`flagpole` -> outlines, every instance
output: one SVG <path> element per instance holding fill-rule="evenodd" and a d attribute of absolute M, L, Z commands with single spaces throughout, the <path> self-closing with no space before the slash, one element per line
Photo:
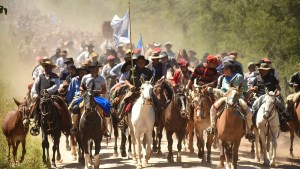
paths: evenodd
<path fill-rule="evenodd" d="M 132 76 L 133 86 L 135 86 L 135 80 L 134 71 L 133 56 L 132 40 L 131 33 L 131 21 L 130 6 L 130 1 L 128 1 L 128 5 L 129 9 L 128 7 L 129 19 L 129 24 L 130 28 L 129 32 L 130 40 L 130 47 L 131 53 L 130 51 L 131 55 L 130 53 L 131 57 L 131 66 Z"/>

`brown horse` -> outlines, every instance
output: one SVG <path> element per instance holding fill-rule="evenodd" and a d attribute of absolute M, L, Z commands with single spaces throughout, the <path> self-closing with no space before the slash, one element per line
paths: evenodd
<path fill-rule="evenodd" d="M 294 111 L 290 111 L 291 114 L 290 115 L 292 120 L 293 121 L 289 122 L 290 130 L 290 143 L 291 141 L 290 148 L 290 154 L 293 158 L 294 154 L 293 156 L 293 144 L 294 138 L 294 134 L 295 132 L 297 136 L 300 137 L 300 97 L 296 98 L 294 100 L 295 104 L 296 103 Z"/>
<path fill-rule="evenodd" d="M 207 129 L 210 125 L 210 109 L 213 104 L 214 100 L 207 90 L 203 89 L 202 90 L 198 87 L 195 91 L 194 107 L 194 122 L 195 132 L 197 137 L 198 157 L 202 159 L 202 162 L 211 162 L 211 147 L 213 140 L 213 134 L 211 134 L 207 135 L 206 150 L 207 148 L 207 159 L 205 159 L 205 153 L 204 148 L 205 142 L 203 138 L 203 131 Z"/>
<path fill-rule="evenodd" d="M 21 103 L 15 99 L 14 100 L 19 109 L 8 112 L 5 117 L 2 126 L 2 130 L 7 140 L 8 144 L 8 153 L 7 157 L 9 162 L 10 160 L 10 148 L 12 145 L 13 151 L 13 158 L 15 165 L 16 163 L 17 150 L 20 143 L 22 143 L 22 155 L 19 162 L 21 163 L 24 159 L 24 158 L 26 151 L 26 146 L 25 148 L 26 142 L 26 136 L 28 132 L 30 122 L 29 118 L 30 114 L 30 112 L 28 108 L 27 101 L 26 99 Z"/>
<path fill-rule="evenodd" d="M 242 93 L 242 84 L 235 88 L 231 82 L 229 91 L 227 93 L 226 105 L 224 110 L 221 115 L 217 115 L 217 121 L 216 125 L 217 129 L 217 135 L 219 139 L 220 159 L 219 167 L 223 168 L 225 159 L 226 157 L 226 163 L 228 164 L 229 160 L 229 156 L 232 152 L 232 164 L 234 169 L 238 168 L 237 167 L 238 153 L 239 146 L 242 138 L 244 134 L 244 121 L 237 112 L 238 112 L 237 108 L 239 103 L 239 96 L 241 91 Z M 225 151 L 225 156 L 224 154 Z"/>
<path fill-rule="evenodd" d="M 174 94 L 170 103 L 167 107 L 163 112 L 162 117 L 162 126 L 164 126 L 166 130 L 166 134 L 168 142 L 168 150 L 169 152 L 167 158 L 169 163 L 174 162 L 173 157 L 172 147 L 173 141 L 172 136 L 175 132 L 178 139 L 177 150 L 178 148 L 177 162 L 181 162 L 181 150 L 182 146 L 181 144 L 183 139 L 185 135 L 187 123 L 187 118 L 186 120 L 187 114 L 186 97 L 184 91 L 183 93 L 183 88 L 177 88 Z"/>

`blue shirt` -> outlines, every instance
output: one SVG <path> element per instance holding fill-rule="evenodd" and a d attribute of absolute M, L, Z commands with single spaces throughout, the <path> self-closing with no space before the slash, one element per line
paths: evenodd
<path fill-rule="evenodd" d="M 235 73 L 232 77 L 228 76 L 225 76 L 225 77 L 222 82 L 221 91 L 223 91 L 225 93 L 229 90 L 230 86 L 230 82 L 232 81 L 234 86 L 238 86 L 241 82 L 242 84 L 242 90 L 243 92 L 247 92 L 248 91 L 248 87 L 246 81 L 244 80 L 243 75 L 239 74 L 240 73 Z M 241 93 L 241 98 L 242 96 L 242 91 Z"/>
<path fill-rule="evenodd" d="M 77 76 L 73 78 L 72 79 L 69 86 L 68 87 L 68 91 L 66 96 L 67 104 L 69 105 L 75 96 L 78 96 L 80 92 L 80 89 L 81 79 L 79 79 L 79 76 Z"/>

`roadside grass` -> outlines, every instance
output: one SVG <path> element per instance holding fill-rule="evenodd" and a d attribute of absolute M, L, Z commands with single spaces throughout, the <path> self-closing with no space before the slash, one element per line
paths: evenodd
<path fill-rule="evenodd" d="M 36 137 L 31 136 L 29 132 L 26 138 L 26 149 L 27 151 L 23 163 L 15 165 L 13 163 L 9 163 L 7 159 L 8 147 L 6 139 L 3 133 L 2 132 L 2 124 L 6 113 L 10 110 L 16 109 L 16 106 L 12 98 L 9 94 L 10 88 L 2 82 L 0 82 L 0 123 L 1 127 L 0 142 L 0 168 L 3 169 L 8 169 L 12 168 L 17 169 L 40 169 L 45 168 L 42 161 L 42 155 L 41 142 L 40 135 Z M 17 160 L 19 160 L 22 152 L 22 147 L 20 143 L 17 154 Z M 10 157 L 11 157 L 11 161 L 13 161 L 12 151 L 12 147 Z"/>

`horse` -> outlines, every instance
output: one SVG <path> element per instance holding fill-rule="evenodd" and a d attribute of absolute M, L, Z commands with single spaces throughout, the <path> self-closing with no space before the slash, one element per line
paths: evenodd
<path fill-rule="evenodd" d="M 241 83 L 236 87 L 235 88 L 231 82 L 230 84 L 230 88 L 227 93 L 226 96 L 226 103 L 225 108 L 221 115 L 217 114 L 217 121 L 216 125 L 217 133 L 217 137 L 219 140 L 220 158 L 220 162 L 217 167 L 223 168 L 225 159 L 226 157 L 226 163 L 229 164 L 230 153 L 231 154 L 232 152 L 232 164 L 234 169 L 237 169 L 238 151 L 241 140 L 244 134 L 244 128 L 245 124 L 244 119 L 240 116 L 242 116 L 238 110 L 239 98 L 239 96 L 242 91 L 242 83 Z M 225 151 L 225 156 L 224 154 Z"/>
<path fill-rule="evenodd" d="M 300 93 L 297 93 L 293 100 L 293 103 L 295 103 L 293 111 L 289 111 L 292 120 L 293 121 L 289 122 L 290 130 L 290 154 L 293 158 L 294 157 L 293 152 L 293 148 L 294 134 L 296 133 L 297 136 L 300 137 Z"/>
<path fill-rule="evenodd" d="M 26 153 L 26 136 L 28 132 L 29 128 L 30 121 L 29 119 L 30 115 L 30 111 L 29 111 L 27 102 L 26 98 L 23 102 L 20 102 L 13 98 L 14 102 L 18 106 L 17 110 L 13 110 L 8 112 L 4 118 L 2 126 L 2 130 L 4 135 L 5 135 L 8 145 L 8 152 L 7 157 L 9 162 L 10 160 L 10 148 L 12 145 L 13 152 L 13 156 L 14 164 L 18 163 L 17 162 L 16 159 L 18 147 L 21 142 L 22 144 L 22 155 L 19 162 L 22 163 L 24 159 L 24 157 Z"/>
<path fill-rule="evenodd" d="M 213 139 L 214 135 L 212 134 L 208 134 L 207 137 L 206 147 L 207 151 L 207 159 L 205 159 L 205 154 L 204 147 L 205 143 L 203 137 L 204 133 L 202 132 L 207 129 L 210 125 L 210 109 L 214 102 L 213 98 L 206 89 L 202 89 L 202 87 L 197 85 L 194 85 L 195 96 L 193 105 L 194 109 L 194 120 L 194 126 L 197 139 L 198 154 L 198 158 L 202 159 L 202 163 L 206 162 L 206 160 L 209 164 L 211 161 L 211 146 L 213 142 Z"/>
<path fill-rule="evenodd" d="M 188 109 L 185 95 L 184 88 L 177 87 L 170 103 L 163 112 L 162 115 L 162 125 L 165 127 L 168 144 L 168 149 L 169 153 L 168 154 L 167 159 L 169 163 L 174 162 L 173 157 L 172 147 L 173 141 L 172 136 L 175 132 L 178 139 L 177 150 L 178 148 L 177 161 L 177 162 L 181 162 L 181 155 L 182 141 L 184 138 L 186 130 Z"/>
<path fill-rule="evenodd" d="M 150 157 L 151 153 L 152 133 L 154 127 L 155 119 L 155 114 L 152 101 L 153 88 L 152 84 L 153 80 L 153 78 L 149 81 L 144 82 L 143 78 L 141 78 L 142 84 L 140 91 L 141 95 L 140 96 L 134 104 L 131 112 L 129 115 L 129 121 L 130 133 L 133 139 L 132 142 L 133 143 L 134 159 L 136 159 L 136 145 L 137 147 L 138 158 L 137 161 L 137 168 L 142 168 L 141 153 L 141 134 L 144 134 L 144 138 L 146 137 L 147 148 L 144 144 L 144 146 L 145 160 L 142 166 L 146 166 Z"/>
<path fill-rule="evenodd" d="M 99 153 L 101 148 L 101 144 L 103 133 L 101 126 L 102 126 L 102 120 L 96 109 L 96 103 L 94 99 L 93 88 L 93 87 L 86 90 L 83 95 L 84 105 L 84 112 L 81 116 L 79 124 L 79 130 L 81 133 L 81 140 L 83 145 L 85 162 L 85 168 L 91 168 L 92 164 L 92 163 L 89 151 L 89 140 L 93 140 L 95 144 L 95 154 L 94 158 L 95 160 L 94 164 L 94 168 L 98 169 L 100 164 L 100 158 Z M 94 80 L 91 80 L 91 82 L 88 86 L 91 84 L 94 86 Z"/>
<path fill-rule="evenodd" d="M 156 102 L 155 107 L 156 116 L 159 116 L 155 119 L 157 120 L 155 123 L 156 131 L 156 133 L 154 129 L 152 134 L 153 140 L 153 152 L 157 152 L 158 154 L 162 154 L 161 149 L 161 143 L 163 127 L 161 123 L 162 112 L 164 111 L 166 107 L 166 103 L 168 99 L 167 96 L 167 92 L 164 88 L 163 83 L 167 83 L 163 81 L 165 80 L 163 79 L 161 79 L 156 82 L 153 88 L 153 94 L 154 92 L 153 99 Z"/>
<path fill-rule="evenodd" d="M 271 165 L 271 167 L 275 167 L 276 154 L 277 144 L 277 138 L 279 137 L 280 129 L 279 116 L 277 111 L 276 110 L 276 102 L 277 98 L 275 97 L 279 96 L 279 92 L 269 92 L 266 88 L 266 92 L 265 97 L 261 106 L 260 107 L 256 116 L 256 125 L 257 129 L 254 130 L 256 135 L 256 141 L 255 139 L 256 147 L 256 155 L 257 161 L 260 161 L 259 156 L 258 148 L 259 140 L 261 140 L 262 155 L 264 159 L 264 161 L 263 165 Z M 270 143 L 272 140 L 272 153 L 270 153 Z M 271 160 L 270 162 L 267 156 L 267 153 L 269 153 Z"/>
<path fill-rule="evenodd" d="M 49 159 L 49 146 L 48 135 L 50 135 L 54 141 L 52 149 L 53 150 L 53 154 L 51 162 L 52 167 L 56 167 L 55 160 L 55 155 L 57 151 L 56 161 L 60 161 L 61 160 L 61 156 L 59 148 L 61 133 L 63 130 L 69 130 L 71 129 L 66 126 L 70 126 L 71 121 L 70 119 L 66 104 L 65 103 L 59 96 L 52 95 L 47 92 L 47 90 L 41 90 L 41 94 L 39 102 L 40 117 L 41 115 L 40 122 L 41 126 L 42 134 L 43 161 L 45 164 Z M 46 149 L 47 153 L 46 155 L 45 151 Z"/>
<path fill-rule="evenodd" d="M 74 161 L 77 159 L 79 164 L 80 163 L 84 164 L 84 152 L 83 145 L 81 139 L 81 133 L 79 130 L 76 134 L 72 134 L 70 135 L 71 147 L 71 154 Z M 80 119 L 78 118 L 77 124 L 79 124 Z M 78 146 L 77 151 L 76 153 L 76 145 Z M 77 158 L 77 154 L 78 154 L 78 158 Z"/>
<path fill-rule="evenodd" d="M 114 130 L 114 139 L 115 137 L 114 146 L 114 151 L 113 155 L 114 157 L 118 157 L 119 153 L 118 152 L 118 147 L 117 145 L 119 133 L 119 129 L 118 124 L 119 126 L 119 120 L 118 116 L 119 116 L 117 112 L 120 108 L 121 104 L 116 104 L 116 105 L 112 107 L 112 115 L 111 113 L 112 126 Z M 128 126 L 125 122 L 123 128 L 121 128 L 121 142 L 120 149 L 122 158 L 127 156 L 126 149 L 126 141 L 128 138 L 129 145 L 128 152 L 128 158 L 132 158 L 131 141 L 131 134 L 130 136 L 129 134 L 127 139 L 126 132 L 127 128 L 128 130 Z M 118 93 L 118 102 L 121 100 L 123 100 L 127 90 L 127 87 L 121 86 L 121 88 Z M 115 98 L 110 98 L 112 103 L 116 101 L 113 100 L 111 100 Z"/>

